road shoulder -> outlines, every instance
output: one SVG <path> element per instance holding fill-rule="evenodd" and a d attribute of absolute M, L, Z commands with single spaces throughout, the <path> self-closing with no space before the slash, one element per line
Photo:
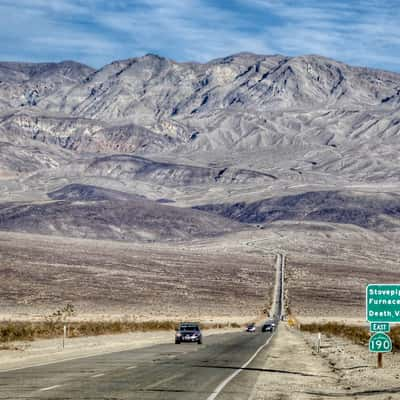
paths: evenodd
<path fill-rule="evenodd" d="M 280 324 L 278 331 L 275 336 L 270 345 L 260 368 L 261 370 L 255 385 L 250 396 L 250 400 L 272 400 L 276 399 L 295 400 L 309 400 L 310 398 L 323 398 L 323 393 L 334 393 L 341 392 L 337 376 L 330 367 L 328 362 L 314 353 L 300 332 L 296 331 L 284 324 Z M 319 392 L 322 396 L 318 397 Z"/>

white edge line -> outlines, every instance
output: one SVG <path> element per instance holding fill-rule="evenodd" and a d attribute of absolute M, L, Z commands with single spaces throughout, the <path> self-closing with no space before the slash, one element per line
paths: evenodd
<path fill-rule="evenodd" d="M 66 362 L 95 357 L 111 354 L 128 352 L 145 348 L 150 347 L 167 344 L 171 343 L 169 341 L 165 341 L 165 342 L 150 344 L 143 347 L 136 347 L 119 350 L 112 350 L 95 354 L 74 357 L 51 361 L 47 362 L 29 365 L 26 366 L 7 369 L 0 369 L 0 374 L 5 373 L 21 370 L 40 367 L 45 366 L 56 364 L 60 364 Z M 221 333 L 217 333 L 213 333 L 208 336 L 214 336 Z M 188 352 L 183 352 L 184 355 Z"/>
<path fill-rule="evenodd" d="M 173 375 L 155 382 L 149 385 L 145 386 L 142 390 L 146 391 L 170 381 L 180 377 L 184 376 L 184 373 L 178 373 L 174 375 Z"/>
<path fill-rule="evenodd" d="M 105 375 L 104 373 L 99 373 L 101 374 L 97 374 L 90 377 L 92 378 L 96 378 L 101 377 Z"/>
<path fill-rule="evenodd" d="M 251 363 L 263 348 L 267 346 L 274 335 L 271 335 L 264 344 L 259 347 L 256 351 L 250 358 L 250 359 L 239 368 L 222 382 L 221 382 L 208 398 L 205 400 L 215 400 L 216 398 L 219 394 L 229 382 L 235 378 L 239 373 Z"/>
<path fill-rule="evenodd" d="M 47 362 L 29 365 L 26 366 L 7 369 L 0 369 L 0 374 L 5 373 L 21 370 L 40 367 L 45 366 L 56 364 L 60 364 L 66 362 L 95 357 L 117 353 L 121 353 L 133 351 L 138 350 L 145 348 L 150 347 L 167 344 L 170 344 L 170 341 L 165 341 L 165 342 L 150 344 L 143 347 L 137 347 L 129 348 L 121 350 L 112 350 L 95 354 L 74 357 L 51 361 Z M 208 336 L 215 336 L 221 333 L 213 333 Z M 183 352 L 184 355 L 188 352 Z"/>
<path fill-rule="evenodd" d="M 62 385 L 56 385 L 49 387 L 40 389 L 40 391 L 48 391 L 59 387 Z"/>
<path fill-rule="evenodd" d="M 117 350 L 104 352 L 96 354 L 81 356 L 74 357 L 51 361 L 49 362 L 34 364 L 22 367 L 19 367 L 3 370 L 0 369 L 0 375 L 3 373 L 11 372 L 21 370 L 40 367 L 50 365 L 56 364 L 60 364 L 66 362 L 77 360 L 84 359 L 106 355 L 110 354 L 127 352 L 135 350 L 142 349 L 143 348 L 134 347 L 136 348 L 132 348 L 123 350 Z M 155 347 L 156 345 L 168 343 L 166 341 L 165 343 L 161 343 L 155 344 Z M 148 346 L 152 348 L 153 345 Z"/>
<path fill-rule="evenodd" d="M 129 366 L 131 367 L 127 367 L 126 370 L 129 370 L 137 368 L 137 366 Z"/>

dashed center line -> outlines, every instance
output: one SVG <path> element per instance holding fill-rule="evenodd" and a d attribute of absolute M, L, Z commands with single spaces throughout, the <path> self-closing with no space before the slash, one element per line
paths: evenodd
<path fill-rule="evenodd" d="M 149 390 L 158 386 L 162 384 L 166 383 L 170 381 L 178 378 L 184 376 L 184 374 L 183 373 L 179 373 L 174 375 L 158 381 L 154 383 L 143 388 L 144 391 Z"/>
<path fill-rule="evenodd" d="M 131 367 L 127 367 L 126 370 L 129 370 L 137 368 L 137 366 L 129 366 Z"/>
<path fill-rule="evenodd" d="M 55 385 L 53 386 L 40 389 L 40 391 L 47 391 L 52 390 L 61 386 L 62 385 Z"/>
<path fill-rule="evenodd" d="M 101 377 L 105 375 L 104 373 L 99 373 L 101 374 L 97 374 L 90 377 L 92 378 L 96 378 Z"/>

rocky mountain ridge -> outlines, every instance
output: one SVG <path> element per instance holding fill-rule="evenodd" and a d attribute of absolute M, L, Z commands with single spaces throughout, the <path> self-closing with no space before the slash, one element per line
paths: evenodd
<path fill-rule="evenodd" d="M 203 152 L 208 152 L 209 161 L 219 160 L 222 153 L 247 153 L 257 151 L 267 151 L 278 145 L 295 147 L 300 151 L 299 158 L 306 156 L 302 150 L 306 146 L 317 152 L 331 152 L 326 146 L 340 148 L 340 158 L 346 159 L 355 148 L 368 148 L 371 141 L 378 140 L 377 157 L 388 159 L 384 146 L 398 143 L 400 112 L 400 74 L 351 66 L 318 56 L 287 57 L 281 56 L 266 56 L 243 53 L 203 63 L 180 63 L 153 55 L 113 62 L 96 71 L 79 64 L 70 63 L 27 65 L 0 63 L 2 72 L 1 97 L 8 100 L 0 105 L 0 131 L 12 131 L 14 137 L 26 137 L 81 152 L 156 154 L 190 154 L 190 158 L 202 162 Z M 34 91 L 38 81 L 52 81 L 51 89 L 36 96 L 34 101 L 19 104 L 14 100 L 30 87 Z M 369 164 L 378 163 L 376 156 Z"/>
<path fill-rule="evenodd" d="M 85 192 L 89 196 L 96 191 L 96 209 L 111 212 L 109 206 L 98 202 L 111 201 L 108 196 L 120 193 L 115 201 L 133 201 L 131 196 L 150 199 L 153 212 L 159 216 L 160 201 L 180 207 L 202 206 L 203 221 L 210 221 L 212 211 L 238 221 L 238 203 L 246 211 L 243 222 L 257 223 L 261 208 L 269 208 L 267 222 L 275 220 L 274 200 L 311 193 L 312 220 L 352 223 L 371 228 L 385 226 L 388 217 L 395 228 L 397 213 L 387 216 L 385 207 L 364 213 L 372 204 L 367 201 L 356 201 L 348 195 L 342 213 L 333 212 L 335 201 L 328 204 L 331 211 L 328 216 L 319 202 L 319 193 L 338 190 L 351 193 L 354 186 L 369 192 L 379 192 L 382 187 L 399 194 L 400 162 L 400 73 L 350 66 L 337 61 L 314 55 L 294 57 L 241 53 L 203 63 L 181 63 L 151 54 L 141 57 L 115 61 L 97 70 L 75 62 L 31 64 L 0 62 L 0 201 L 51 201 L 47 193 L 66 193 L 75 185 L 92 188 Z M 62 211 L 81 216 L 90 210 L 91 204 L 76 208 L 74 197 L 82 192 L 75 190 L 53 206 L 27 208 L 34 213 L 39 210 L 50 218 Z M 292 212 L 279 206 L 279 219 L 304 219 L 302 208 Z M 4 218 L 10 214 L 3 213 L 2 227 L 14 226 Z M 129 214 L 134 209 L 120 206 Z M 247 211 L 256 215 L 256 219 L 247 216 Z M 143 207 L 143 201 L 136 201 L 137 207 Z M 152 214 L 147 207 L 144 216 Z M 391 207 L 396 207 L 396 196 Z M 151 237 L 160 237 L 154 231 Z"/>

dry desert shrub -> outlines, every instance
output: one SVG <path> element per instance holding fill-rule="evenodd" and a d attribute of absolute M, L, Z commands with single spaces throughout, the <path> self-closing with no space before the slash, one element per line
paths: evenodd
<path fill-rule="evenodd" d="M 175 321 L 156 321 L 136 322 L 114 321 L 93 321 L 71 322 L 67 323 L 59 320 L 47 320 L 39 322 L 9 321 L 0 323 L 0 343 L 4 343 L 22 340 L 32 340 L 42 338 L 49 338 L 63 336 L 64 325 L 68 325 L 68 337 L 93 336 L 107 334 L 112 334 L 142 331 L 173 330 L 177 324 Z"/>
<path fill-rule="evenodd" d="M 300 324 L 300 331 L 306 331 L 312 333 L 322 333 L 328 336 L 338 336 L 343 337 L 350 340 L 354 343 L 358 344 L 363 345 L 367 344 L 370 336 L 368 328 L 359 326 L 342 324 L 343 323 L 332 322 L 320 323 Z"/>
<path fill-rule="evenodd" d="M 389 335 L 390 336 L 392 340 L 393 348 L 397 350 L 400 350 L 400 326 L 395 326 L 397 327 L 392 327 L 390 332 Z"/>
<path fill-rule="evenodd" d="M 312 333 L 316 333 L 320 332 L 328 336 L 338 336 L 343 337 L 350 340 L 354 343 L 362 345 L 367 345 L 369 341 L 371 334 L 369 331 L 368 327 L 359 326 L 355 325 L 348 325 L 335 322 L 328 322 L 323 324 L 315 323 L 305 324 L 301 324 L 300 330 L 305 331 Z M 393 326 L 388 334 L 392 338 L 393 350 L 398 351 L 400 350 L 400 326 Z"/>
<path fill-rule="evenodd" d="M 79 321 L 67 322 L 58 319 L 54 320 L 50 319 L 44 321 L 36 322 L 12 321 L 0 322 L 0 343 L 5 343 L 17 341 L 59 337 L 63 335 L 63 329 L 64 325 L 68 325 L 68 337 L 94 336 L 106 334 L 113 334 L 133 332 L 162 331 L 175 330 L 180 323 L 176 321 L 145 321 L 141 322 L 131 321 Z M 200 325 L 202 329 L 209 329 L 238 328 L 241 326 L 236 323 L 209 323 Z"/>

